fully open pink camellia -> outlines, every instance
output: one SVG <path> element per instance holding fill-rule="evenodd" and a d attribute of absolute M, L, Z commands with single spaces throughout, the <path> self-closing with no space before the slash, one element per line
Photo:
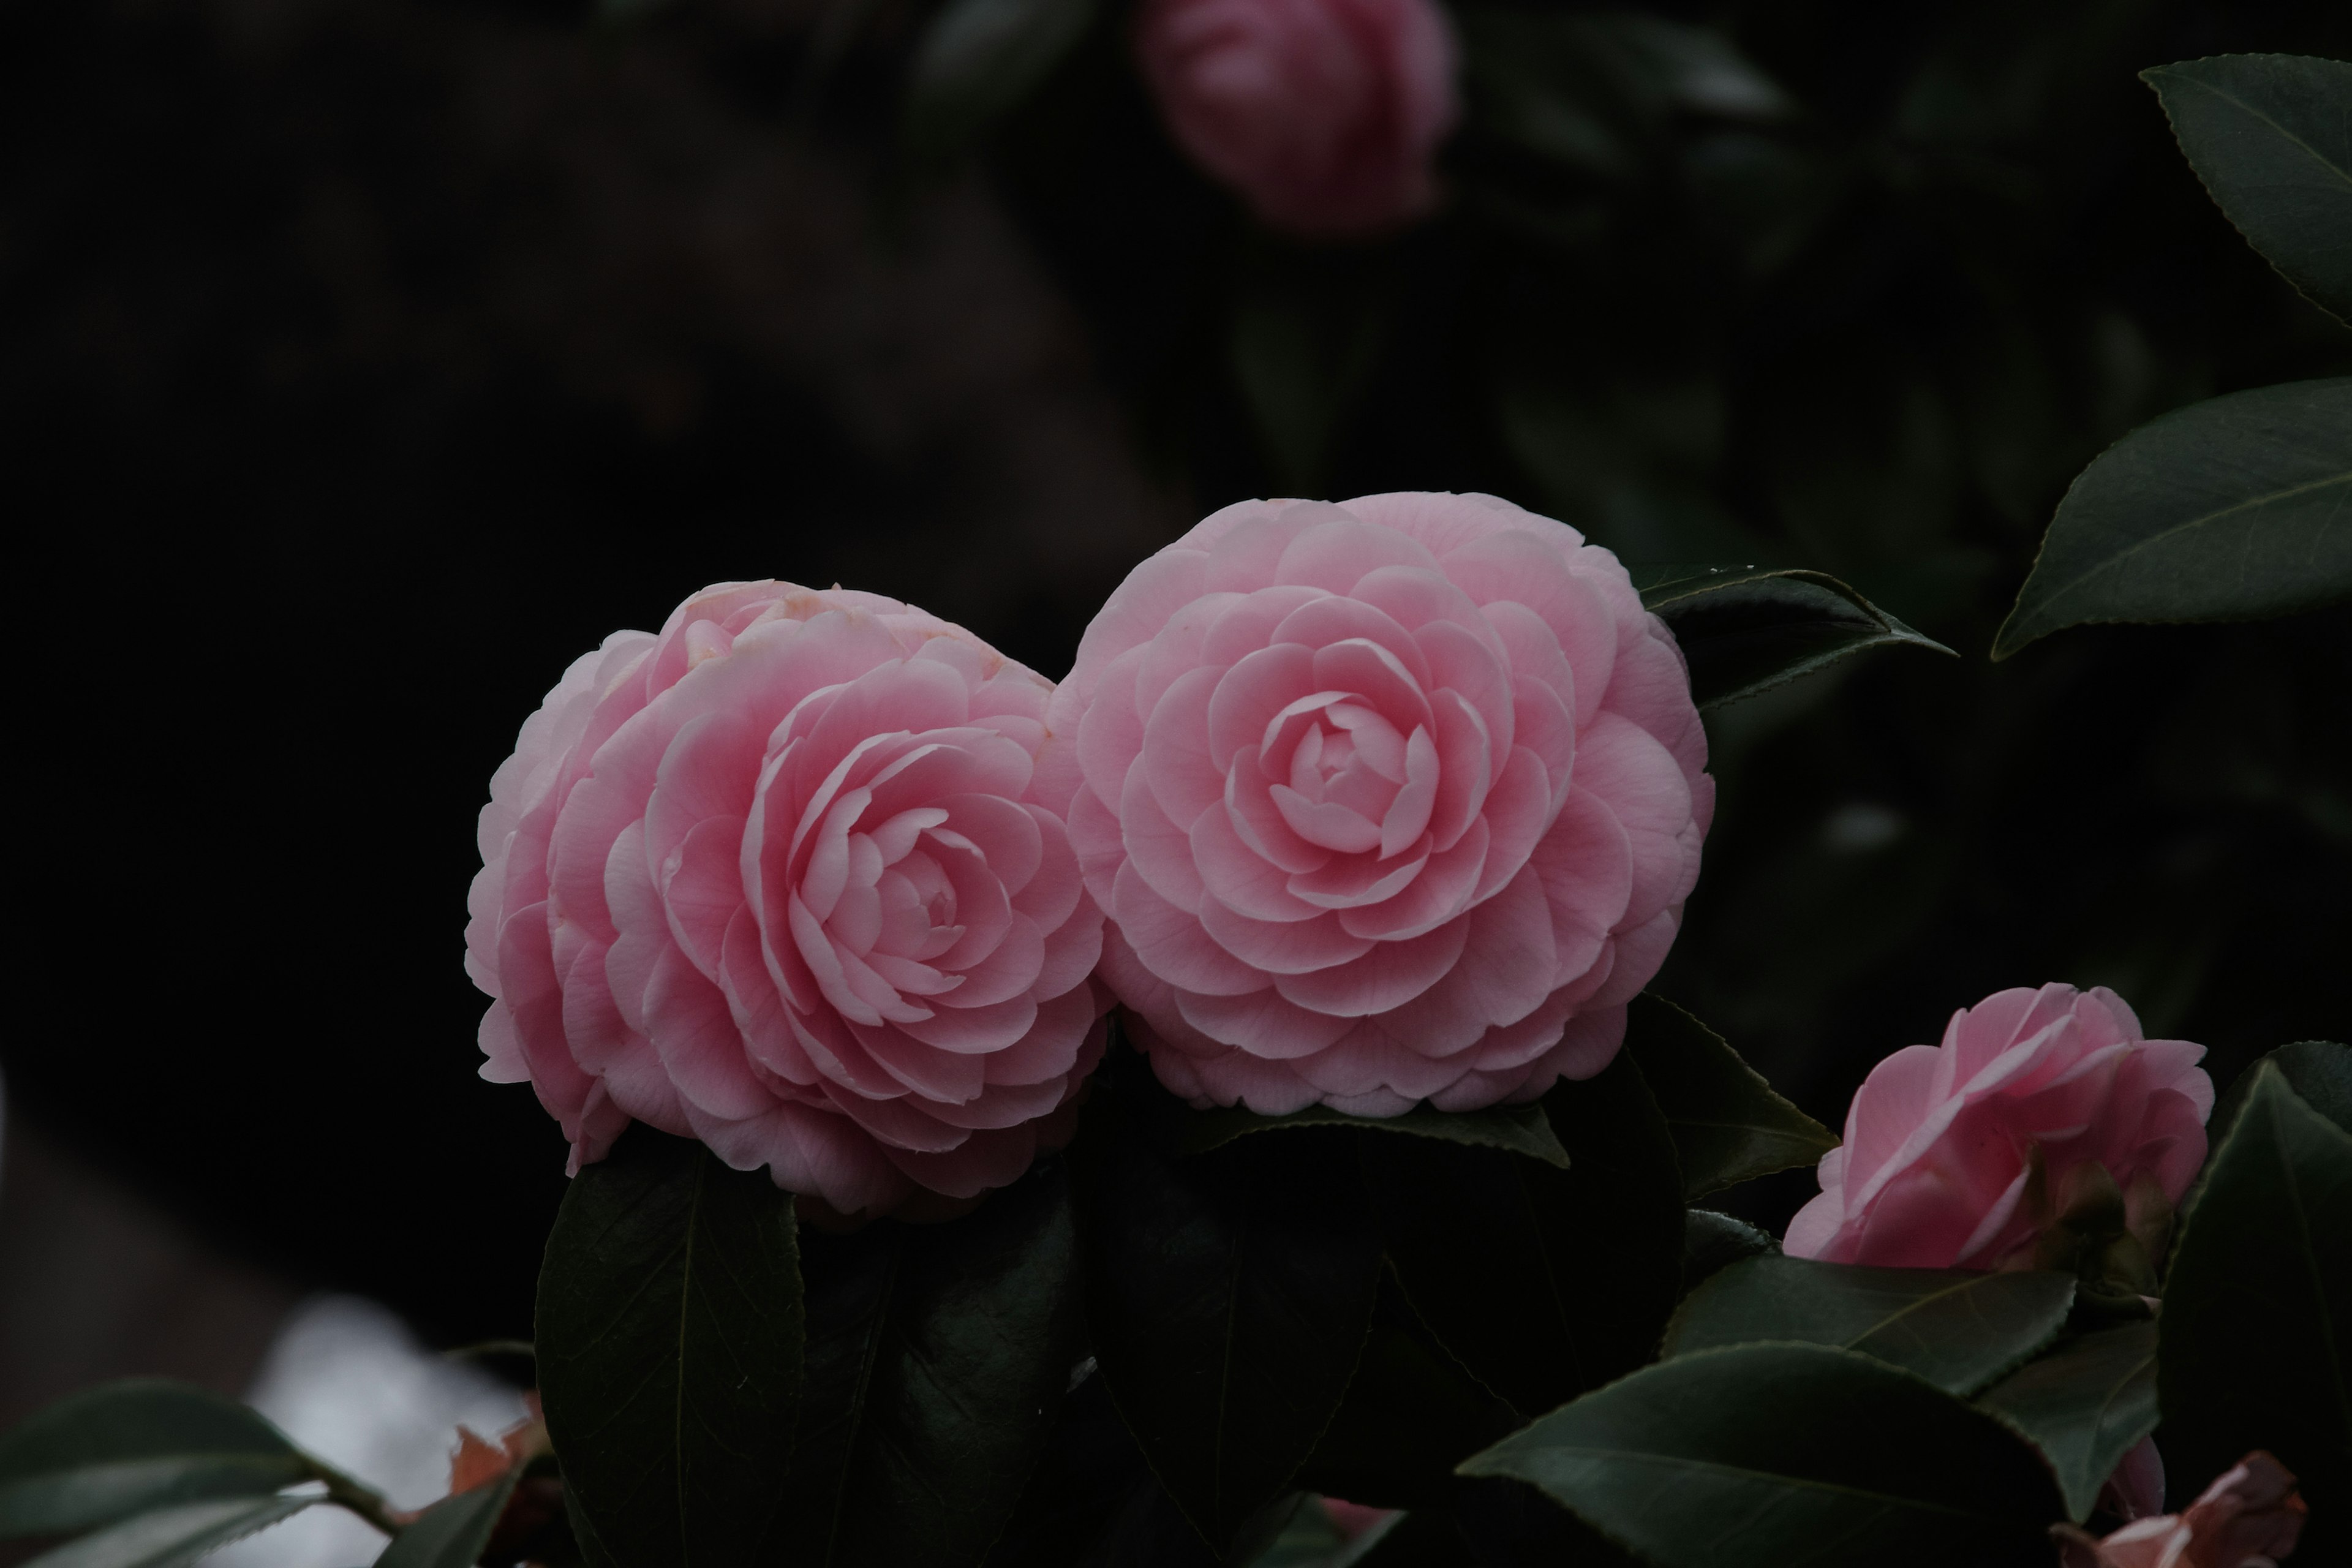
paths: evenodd
<path fill-rule="evenodd" d="M 1432 0 L 1146 0 L 1136 35 L 1141 63 L 1176 140 L 1208 171 L 1242 193 L 1268 226 L 1308 236 L 1349 236 L 1391 228 L 1428 210 L 1437 195 L 1431 167 L 1434 148 L 1456 120 L 1454 46 L 1446 19 Z"/>
<path fill-rule="evenodd" d="M 2110 990 L 2053 984 L 2004 991 L 1953 1016 L 1939 1047 L 1908 1046 L 1878 1064 L 1856 1095 L 1847 1117 L 1844 1142 L 1820 1162 L 1821 1193 L 1791 1221 L 1784 1245 L 1789 1254 L 1839 1262 L 1902 1267 L 1997 1268 L 2026 1261 L 2051 1219 L 2049 1196 L 2080 1184 L 2075 1179 L 2095 1163 L 2122 1193 L 2150 1186 L 2176 1205 L 2205 1159 L 2213 1086 L 2198 1064 L 2204 1047 L 2184 1041 L 2146 1039 L 2132 1010 Z"/>
<path fill-rule="evenodd" d="M 467 972 L 494 999 L 481 1027 L 486 1079 L 530 1082 L 573 1142 L 575 1164 L 598 1159 L 630 1118 L 704 1142 L 736 1169 L 769 1167 L 779 1184 L 846 1212 L 890 1210 L 920 1191 L 965 1199 L 1021 1175 L 1040 1149 L 1067 1137 L 1070 1097 L 1100 1054 L 1108 1000 L 1092 982 L 1104 921 L 1083 887 L 1060 815 L 1040 805 L 1032 782 L 1051 684 L 954 626 L 885 597 L 764 582 L 713 586 L 677 607 L 658 637 L 624 631 L 573 664 L 524 728 L 479 819 L 483 867 L 469 897 Z"/>
<path fill-rule="evenodd" d="M 1534 1098 L 1557 1079 L 1598 1073 L 1622 1043 L 1626 1005 L 1664 961 L 1695 878 L 1714 795 L 1681 655 L 1614 558 L 1564 526 L 1489 496 L 1394 493 L 1345 502 L 1250 501 L 1222 510 L 1137 569 L 1097 615 L 1052 707 L 1041 773 L 1066 814 L 1088 887 L 1113 920 L 1102 965 L 1164 1083 L 1191 1100 L 1284 1114 L 1319 1101 L 1356 1114 L 1393 1115 L 1423 1100 L 1450 1110 Z"/>

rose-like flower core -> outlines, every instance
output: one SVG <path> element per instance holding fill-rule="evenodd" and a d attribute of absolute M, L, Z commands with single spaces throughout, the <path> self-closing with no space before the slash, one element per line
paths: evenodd
<path fill-rule="evenodd" d="M 1038 804 L 1032 782 L 1051 684 L 950 624 L 881 596 L 766 582 L 706 589 L 677 608 L 658 637 L 625 631 L 574 664 L 528 723 L 482 814 L 467 968 L 493 1001 L 481 1026 L 486 1079 L 530 1082 L 574 1143 L 574 1165 L 597 1159 L 630 1119 L 701 1140 L 739 1170 L 768 1165 L 778 1184 L 847 1212 L 893 1209 L 920 1190 L 961 1199 L 1011 1181 L 1069 1130 L 1065 1106 L 1101 1051 L 1107 999 L 1091 982 L 1104 922 L 1082 884 L 1060 815 Z"/>
<path fill-rule="evenodd" d="M 1448 1110 L 1535 1097 L 1557 1079 L 1601 1071 L 1622 1042 L 1625 1004 L 1654 974 L 1675 935 L 1713 805 L 1703 735 L 1678 651 L 1613 557 L 1565 527 L 1488 496 L 1394 494 L 1343 503 L 1246 502 L 1218 512 L 1132 573 L 1091 626 L 1052 708 L 1041 767 L 1050 800 L 1063 801 L 1089 889 L 1113 919 L 1101 973 L 1127 1006 L 1164 1083 L 1190 1100 L 1283 1114 L 1319 1101 L 1361 1115 L 1393 1115 L 1423 1100 Z"/>
<path fill-rule="evenodd" d="M 2111 991 L 2052 984 L 2003 991 L 1954 1015 L 1938 1047 L 1905 1047 L 1874 1068 L 1851 1104 L 1843 1144 L 1820 1162 L 1821 1193 L 1790 1222 L 1784 1246 L 1790 1255 L 1876 1266 L 1995 1268 L 2024 1260 L 2049 1220 L 2030 1196 L 2037 1170 L 2044 1194 L 2065 1191 L 2077 1169 L 2095 1161 L 2123 1192 L 2147 1181 L 2176 1205 L 2204 1162 L 2213 1090 L 2195 1043 L 2147 1039 L 2133 1011 Z"/>
<path fill-rule="evenodd" d="M 1142 65 L 1176 139 L 1205 169 L 1243 194 L 1268 226 L 1313 237 L 1362 235 L 1395 226 L 1430 209 L 1437 195 L 1431 165 L 1434 149 L 1456 120 L 1454 45 L 1444 14 L 1431 0 L 1148 0 L 1138 17 L 1137 46 Z"/>

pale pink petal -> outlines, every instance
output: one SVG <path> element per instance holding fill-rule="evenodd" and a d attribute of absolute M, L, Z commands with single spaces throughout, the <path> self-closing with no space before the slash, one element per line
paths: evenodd
<path fill-rule="evenodd" d="M 1398 1006 L 1434 984 L 1460 958 L 1468 932 L 1466 921 L 1456 921 L 1411 940 L 1380 943 L 1372 952 L 1350 963 L 1307 973 L 1278 976 L 1274 985 L 1286 998 L 1309 1010 L 1348 1016 L 1366 1016 Z"/>

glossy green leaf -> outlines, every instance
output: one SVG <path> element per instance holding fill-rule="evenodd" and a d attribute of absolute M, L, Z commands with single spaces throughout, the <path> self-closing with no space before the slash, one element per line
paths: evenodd
<path fill-rule="evenodd" d="M 520 1467 L 493 1480 L 435 1503 L 393 1538 L 376 1560 L 374 1568 L 475 1568 L 521 1477 Z"/>
<path fill-rule="evenodd" d="M 1371 1331 L 1342 1404 L 1295 1483 L 1307 1491 L 1377 1507 L 1407 1508 L 1442 1504 L 1452 1487 L 1454 1466 L 1522 1425 L 1520 1415 L 1478 1383 L 1416 1318 L 1391 1279 L 1383 1280 Z"/>
<path fill-rule="evenodd" d="M 1381 1252 L 1344 1133 L 1328 1131 L 1244 1138 L 1205 1155 L 1177 1157 L 1141 1128 L 1158 1087 L 1116 1063 L 1096 1080 L 1095 1100 L 1073 1152 L 1088 1330 L 1108 1390 L 1167 1489 L 1213 1548 L 1223 1551 L 1253 1515 L 1284 1492 L 1339 1406 L 1371 1323 Z M 1380 1143 L 1451 1149 L 1423 1139 L 1379 1137 Z"/>
<path fill-rule="evenodd" d="M 1835 1135 L 1773 1090 L 1719 1036 L 1681 1007 L 1646 993 L 1630 1004 L 1625 1049 L 1638 1061 L 1673 1137 L 1689 1200 L 1752 1178 L 1815 1163 L 1839 1142 Z"/>
<path fill-rule="evenodd" d="M 1649 1360 L 1679 1289 L 1684 1235 L 1682 1184 L 1670 1134 L 1634 1058 L 1623 1053 L 1591 1081 L 1559 1084 L 1541 1102 L 1573 1163 L 1566 1170 L 1517 1154 L 1411 1138 L 1358 1135 L 1359 1152 L 1398 1279 L 1421 1319 L 1467 1369 L 1523 1414 L 1548 1409 Z"/>
<path fill-rule="evenodd" d="M 2258 1063 L 2236 1122 L 2211 1157 L 2210 1178 L 2185 1224 L 2167 1284 L 2159 1327 L 2159 1383 L 2168 1468 L 2194 1489 L 2254 1447 L 2267 1448 L 2296 1474 L 2312 1515 L 2297 1557 L 2325 1563 L 2352 1556 L 2352 1136 L 2305 1103 L 2275 1064 Z"/>
<path fill-rule="evenodd" d="M 1645 606 L 1660 616 L 1672 630 L 1689 665 L 1694 699 L 1703 710 L 1753 696 L 1874 647 L 1908 646 L 1949 654 L 1953 651 L 1916 632 L 1839 580 L 1822 573 L 1798 569 L 1664 566 L 1636 570 L 1633 577 Z"/>
<path fill-rule="evenodd" d="M 918 47 L 910 68 L 906 110 L 908 140 L 920 151 L 936 156 L 956 151 L 1023 100 L 1039 86 L 1085 35 L 1096 14 L 1096 0 L 952 0 L 936 15 Z"/>
<path fill-rule="evenodd" d="M 1986 1391 L 1978 1403 L 2025 1435 L 2044 1455 L 2056 1477 L 2071 1519 L 2079 1521 L 2088 1517 L 2103 1485 L 2127 1451 L 2155 1429 L 2158 1417 L 2157 1379 L 2158 1329 L 2153 1320 L 2086 1333 L 2011 1374 Z"/>
<path fill-rule="evenodd" d="M 1998 1421 L 1918 1378 L 1865 1356 L 1824 1346 L 1752 1343 L 1684 1356 L 1644 1369 L 1548 1415 L 1463 1466 L 1465 1475 L 1509 1477 L 1531 1484 L 1660 1568 L 1781 1568 L 1785 1565 L 1928 1568 L 2048 1560 L 2045 1527 L 2060 1505 L 2040 1460 Z"/>
<path fill-rule="evenodd" d="M 1075 1237 L 1066 1174 L 1056 1162 L 989 1197 L 971 1215 L 940 1225 L 880 1223 L 845 1237 L 804 1236 L 809 1332 L 806 1392 L 784 1495 L 785 1559 L 796 1564 L 963 1564 L 980 1562 L 1011 1517 L 1048 1437 L 1079 1352 Z"/>
<path fill-rule="evenodd" d="M 218 1548 L 272 1526 L 320 1500 L 315 1497 L 227 1498 L 171 1505 L 128 1518 L 28 1560 L 22 1568 L 184 1568 Z"/>
<path fill-rule="evenodd" d="M 1779 1243 L 1768 1234 L 1730 1215 L 1709 1210 L 1692 1208 L 1685 1215 L 1682 1290 L 1685 1295 L 1724 1268 L 1750 1258 L 1779 1253 Z"/>
<path fill-rule="evenodd" d="M 637 1126 L 625 1134 L 605 1161 L 588 1166 L 572 1182 L 549 1239 L 539 1290 L 535 1340 L 545 1417 L 570 1489 L 604 1549 L 623 1564 L 660 1563 L 674 1568 L 728 1568 L 754 1561 L 778 1508 L 776 1480 L 791 1450 L 793 1411 L 800 1394 L 803 1325 L 792 1199 L 761 1172 L 735 1173 L 700 1145 Z"/>
<path fill-rule="evenodd" d="M 1993 658 L 2002 658 L 2051 632 L 2085 623 L 2229 621 L 2264 618 L 2317 607 L 2352 595 L 2352 377 L 2269 386 L 2210 400 L 2166 415 L 2124 437 L 2081 473 L 2062 500 L 2015 605 L 1995 638 Z"/>
<path fill-rule="evenodd" d="M 1463 1112 L 1443 1112 L 1423 1105 L 1391 1118 L 1356 1117 L 1319 1105 L 1284 1116 L 1259 1116 L 1239 1107 L 1189 1113 L 1171 1121 L 1171 1147 L 1183 1153 L 1205 1152 L 1248 1133 L 1301 1128 L 1351 1128 L 1369 1132 L 1402 1134 L 1511 1152 L 1568 1169 L 1570 1161 L 1539 1103 Z"/>
<path fill-rule="evenodd" d="M 2037 1272 L 2001 1273 L 1864 1267 L 1770 1254 L 1736 1264 L 1717 1275 L 1682 1304 L 1665 1335 L 1664 1352 L 1670 1358 L 1732 1344 L 1766 1341 L 1796 1341 L 1852 1350 L 1905 1369 L 1953 1394 L 1972 1394 L 2051 1343 L 2063 1326 L 2076 1289 L 2072 1276 Z"/>
<path fill-rule="evenodd" d="M 2154 68 L 2140 74 L 2158 94 L 2183 153 L 2229 220 L 2305 298 L 2352 325 L 2352 63 L 2306 57 L 2253 54 L 2221 56 Z"/>
<path fill-rule="evenodd" d="M 268 1496 L 311 1474 L 303 1458 L 269 1422 L 242 1405 L 193 1386 L 159 1380 L 139 1379 L 116 1383 L 68 1397 L 47 1408 L 0 1438 L 0 1538 L 72 1532 L 165 1505 L 216 1499 Z"/>

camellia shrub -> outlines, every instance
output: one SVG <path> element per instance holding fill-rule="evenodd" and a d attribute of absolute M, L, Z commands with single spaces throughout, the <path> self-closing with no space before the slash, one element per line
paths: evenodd
<path fill-rule="evenodd" d="M 2352 1558 L 2352 1047 L 2284 1044 L 2217 1095 L 2196 1043 L 2147 1037 L 2125 997 L 2050 983 L 1961 999 L 1940 1042 L 1893 1049 L 1855 1094 L 1840 1139 L 1779 1095 L 1701 1020 L 1650 990 L 1702 875 L 1714 805 L 1702 713 L 1873 648 L 1943 650 L 1823 573 L 1735 565 L 1630 568 L 1568 527 L 1486 495 L 1402 494 L 1228 507 L 1139 566 L 1103 607 L 1058 686 L 925 612 L 871 594 L 722 584 L 572 663 L 490 784 L 467 937 L 488 1079 L 528 1083 L 571 1140 L 574 1176 L 548 1241 L 537 1309 L 534 1418 L 495 1440 L 462 1436 L 446 1500 L 405 1514 L 231 1401 L 155 1381 L 83 1393 L 0 1439 L 0 1535 L 47 1542 L 41 1568 L 164 1568 L 317 1505 L 348 1508 L 387 1532 L 379 1568 L 1304 1564 L 2240 1568 Z M 2068 493 L 1995 653 L 2085 621 L 2249 618 L 2337 600 L 2352 584 L 2352 383 L 2243 393 L 2170 415 L 2118 443 Z M 1416 73 L 1451 45 L 1411 5 L 1151 5 L 1140 43 L 1186 145 L 1272 213 L 1313 170 L 1328 202 L 1300 227 L 1404 222 L 1426 198 L 1414 158 L 1450 112 Z M 2247 56 L 2153 71 L 2189 155 L 2233 220 L 2319 306 L 2352 316 L 2352 66 Z M 1317 28 L 1346 35 L 1339 131 L 1244 132 L 1312 72 Z M 1810 1165 L 1820 1192 L 1777 1239 L 1707 1205 L 1726 1187 Z"/>

